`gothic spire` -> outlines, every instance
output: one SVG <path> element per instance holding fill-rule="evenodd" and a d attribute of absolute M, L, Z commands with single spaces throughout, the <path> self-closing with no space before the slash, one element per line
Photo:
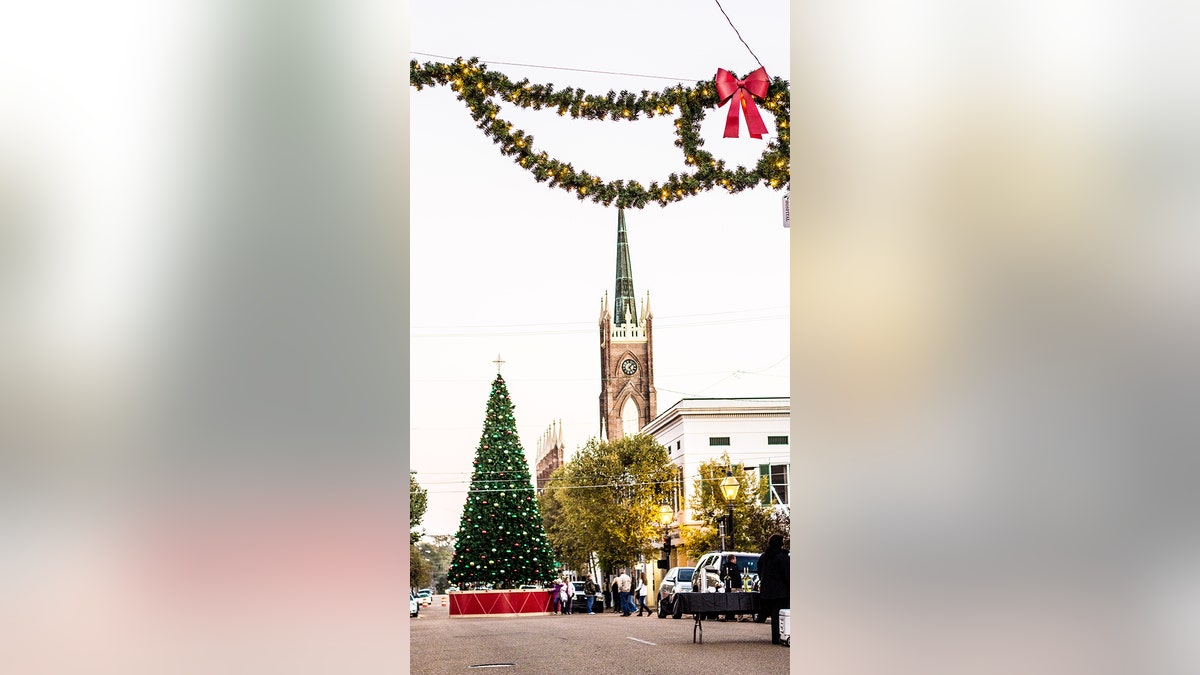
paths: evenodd
<path fill-rule="evenodd" d="M 631 266 L 624 213 L 623 209 L 618 208 L 618 218 L 615 301 L 613 307 L 613 325 L 620 325 L 626 323 L 638 324 L 637 309 L 634 292 Z"/>

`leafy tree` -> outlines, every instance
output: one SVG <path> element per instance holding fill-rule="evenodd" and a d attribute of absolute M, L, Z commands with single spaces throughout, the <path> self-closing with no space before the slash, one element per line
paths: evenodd
<path fill-rule="evenodd" d="M 413 588 L 425 587 L 429 582 L 430 575 L 428 567 L 417 549 L 416 544 L 422 533 L 418 529 L 427 508 L 427 491 L 420 486 L 414 475 L 410 473 L 410 583 Z"/>
<path fill-rule="evenodd" d="M 415 545 L 423 533 L 418 530 L 420 524 L 427 509 L 427 491 L 419 485 L 414 475 L 410 473 L 410 545 Z"/>
<path fill-rule="evenodd" d="M 447 575 L 454 552 L 454 539 L 452 535 L 434 535 L 427 540 L 423 540 L 416 545 L 423 559 L 428 560 L 433 584 L 440 591 L 449 585 Z"/>
<path fill-rule="evenodd" d="M 760 551 L 765 549 L 770 536 L 777 533 L 782 535 L 785 540 L 785 548 L 790 538 L 790 512 L 786 509 L 780 509 L 771 507 L 767 509 L 766 518 L 753 518 L 747 522 L 749 537 L 748 541 L 754 546 L 747 550 Z M 741 539 L 738 539 L 738 547 L 742 546 Z"/>
<path fill-rule="evenodd" d="M 544 524 L 555 558 L 568 568 L 577 570 L 586 569 L 590 552 L 590 540 L 587 534 L 587 524 L 567 515 L 573 508 L 568 498 L 569 488 L 565 474 L 565 467 L 559 467 L 551 475 L 547 486 L 538 497 Z"/>
<path fill-rule="evenodd" d="M 654 542 L 661 537 L 656 521 L 658 507 L 671 492 L 675 473 L 666 449 L 648 435 L 636 435 L 609 442 L 592 439 L 565 465 L 555 473 L 541 498 L 547 509 L 547 530 L 555 550 L 565 563 L 578 569 L 585 567 L 589 552 L 597 552 L 601 568 L 606 569 L 631 565 L 639 554 L 650 554 Z"/>
<path fill-rule="evenodd" d="M 498 588 L 511 588 L 524 583 L 544 582 L 553 575 L 553 556 L 531 482 L 529 468 L 517 434 L 513 407 L 504 379 L 498 374 L 492 384 L 481 440 L 476 452 L 470 487 L 456 538 L 456 547 L 447 576 L 452 584 L 489 583 Z"/>
<path fill-rule="evenodd" d="M 683 533 L 682 546 L 688 556 L 694 558 L 706 552 L 721 549 L 721 539 L 716 523 L 728 515 L 728 506 L 719 486 L 728 472 L 739 482 L 739 490 L 734 502 L 734 544 L 738 550 L 759 551 L 765 549 L 768 537 L 778 528 L 778 523 L 772 521 L 774 508 L 761 504 L 770 492 L 766 477 L 757 477 L 745 471 L 742 463 L 731 464 L 728 453 L 699 465 L 694 491 L 689 503 L 694 519 L 712 524 L 688 529 Z"/>
<path fill-rule="evenodd" d="M 424 559 L 418 547 L 414 545 L 410 545 L 410 588 L 426 588 L 431 582 L 430 566 Z"/>

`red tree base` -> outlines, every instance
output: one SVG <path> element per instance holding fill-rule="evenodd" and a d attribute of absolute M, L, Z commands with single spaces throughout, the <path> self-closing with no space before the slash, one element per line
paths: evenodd
<path fill-rule="evenodd" d="M 449 594 L 449 616 L 454 617 L 545 615 L 553 612 L 551 594 L 548 589 L 527 590 L 458 591 Z"/>

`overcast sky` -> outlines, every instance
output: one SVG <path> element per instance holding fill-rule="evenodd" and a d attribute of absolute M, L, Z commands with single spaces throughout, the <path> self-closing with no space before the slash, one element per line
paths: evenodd
<path fill-rule="evenodd" d="M 561 420 L 566 444 L 571 452 L 599 432 L 598 322 L 601 298 L 614 287 L 617 211 L 536 182 L 475 127 L 465 107 L 447 87 L 411 92 L 411 326 L 412 400 L 411 467 L 430 494 L 424 529 L 433 534 L 456 532 L 498 355 L 514 404 L 518 430 L 528 460 L 535 461 L 539 437 L 554 420 Z M 780 396 L 788 393 L 788 231 L 782 227 L 781 192 L 761 187 L 735 195 L 711 192 L 665 207 L 626 211 L 636 294 L 641 300 L 649 290 L 654 314 L 655 370 L 659 413 L 684 396 Z M 771 76 L 788 78 L 788 4 L 782 1 L 726 2 L 726 11 L 754 54 L 740 40 L 715 3 L 670 1 L 653 3 L 565 5 L 559 2 L 453 3 L 419 0 L 411 4 L 411 50 L 428 54 L 664 77 L 660 79 L 495 64 L 490 67 L 517 79 L 585 89 L 589 93 L 654 90 L 711 78 L 719 66 L 743 76 L 758 67 L 755 54 Z M 502 113 L 551 155 L 607 179 L 626 178 L 647 183 L 687 169 L 674 142 L 672 118 L 645 119 L 630 123 L 571 120 L 551 112 L 504 108 Z M 710 112 L 702 127 L 709 151 L 729 162 L 752 166 L 767 141 L 748 138 L 743 124 L 739 139 L 721 138 L 726 108 Z M 438 59 L 414 53 L 421 63 Z"/>

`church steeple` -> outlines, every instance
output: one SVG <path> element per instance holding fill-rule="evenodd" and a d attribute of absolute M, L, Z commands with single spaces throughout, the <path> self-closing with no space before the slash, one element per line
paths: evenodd
<path fill-rule="evenodd" d="M 654 382 L 652 319 L 648 293 L 644 304 L 639 309 L 634 293 L 631 264 L 624 211 L 619 208 L 618 217 L 616 276 L 616 290 L 611 306 L 606 293 L 602 302 L 599 329 L 601 366 L 600 421 L 600 433 L 606 440 L 613 441 L 637 432 L 655 418 L 657 406 Z"/>
<path fill-rule="evenodd" d="M 612 318 L 614 325 L 621 325 L 627 323 L 638 324 L 637 307 L 634 292 L 631 266 L 624 213 L 623 209 L 618 208 L 618 219 L 615 300 L 613 305 Z"/>

